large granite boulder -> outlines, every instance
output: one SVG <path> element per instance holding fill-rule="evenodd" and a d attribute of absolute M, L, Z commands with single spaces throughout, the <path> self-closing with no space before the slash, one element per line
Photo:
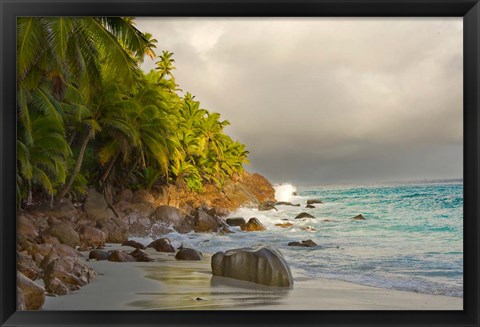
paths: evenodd
<path fill-rule="evenodd" d="M 174 230 L 180 233 L 188 233 L 194 229 L 194 219 L 195 218 L 183 215 L 180 210 L 174 207 L 166 205 L 162 205 L 157 207 L 154 213 L 150 217 L 152 224 L 162 224 L 167 226 L 171 226 Z"/>
<path fill-rule="evenodd" d="M 158 252 L 175 252 L 175 249 L 168 238 L 160 238 L 150 243 L 147 247 L 148 248 L 153 248 Z"/>
<path fill-rule="evenodd" d="M 286 287 L 291 287 L 293 284 L 293 278 L 289 267 L 282 254 L 277 249 L 266 246 L 258 246 L 258 247 L 234 249 L 224 252 L 219 252 L 212 256 L 211 265 L 213 275 L 227 277 L 269 286 Z"/>
<path fill-rule="evenodd" d="M 40 309 L 43 305 L 45 301 L 45 289 L 35 283 L 30 279 L 22 273 L 17 271 L 17 286 L 20 290 L 23 299 L 23 303 L 17 303 L 17 307 L 19 305 L 27 310 L 36 310 Z M 17 293 L 18 295 L 18 288 Z"/>
<path fill-rule="evenodd" d="M 254 207 L 259 205 L 259 201 L 257 197 L 250 191 L 248 187 L 240 182 L 234 182 L 228 179 L 223 186 L 223 192 L 230 201 L 233 207 L 248 206 Z"/>
<path fill-rule="evenodd" d="M 244 173 L 241 179 L 242 182 L 246 187 L 254 196 L 259 202 L 270 201 L 275 201 L 275 191 L 272 185 L 268 179 L 261 175 L 257 173 L 250 174 L 248 173 Z"/>
<path fill-rule="evenodd" d="M 241 225 L 241 230 L 246 231 L 262 231 L 266 229 L 265 227 L 257 218 L 253 217 L 254 218 L 250 218 L 247 223 Z"/>
<path fill-rule="evenodd" d="M 109 208 L 107 203 L 103 195 L 93 189 L 89 189 L 87 197 L 83 205 L 83 209 L 87 214 L 90 219 L 95 220 L 102 220 L 109 219 L 115 217 L 115 215 L 111 209 Z"/>
<path fill-rule="evenodd" d="M 46 266 L 43 279 L 44 279 L 45 287 L 46 291 L 53 294 L 62 295 L 68 294 L 91 282 L 95 278 L 96 274 L 93 269 L 84 264 L 80 259 L 72 257 L 59 257 L 54 259 Z"/>
<path fill-rule="evenodd" d="M 79 245 L 80 245 L 80 238 L 79 234 L 78 234 L 70 223 L 63 223 L 61 224 L 55 225 L 50 229 L 50 233 L 49 234 L 57 238 L 60 242 L 68 245 L 74 248 Z"/>

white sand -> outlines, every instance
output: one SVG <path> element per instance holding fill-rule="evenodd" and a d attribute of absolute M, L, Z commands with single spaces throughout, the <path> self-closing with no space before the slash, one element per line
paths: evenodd
<path fill-rule="evenodd" d="M 421 294 L 363 286 L 341 281 L 318 278 L 308 278 L 294 273 L 294 285 L 292 289 L 282 289 L 266 287 L 250 283 L 219 277 L 212 277 L 210 266 L 210 254 L 201 261 L 176 261 L 173 254 L 158 253 L 151 248 L 146 251 L 157 261 L 148 263 L 137 262 L 131 263 L 120 263 L 104 261 L 87 263 L 99 274 L 94 282 L 69 295 L 54 297 L 47 297 L 43 310 L 198 310 L 250 310 L 254 309 L 261 310 L 463 310 L 463 298 Z M 132 248 L 109 244 L 107 250 L 117 248 L 131 252 Z"/>

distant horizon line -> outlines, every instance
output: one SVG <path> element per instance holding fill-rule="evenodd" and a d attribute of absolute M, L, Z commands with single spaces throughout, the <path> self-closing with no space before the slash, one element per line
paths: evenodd
<path fill-rule="evenodd" d="M 272 186 L 283 185 L 287 185 L 289 184 L 293 186 L 319 186 L 348 185 L 354 185 L 358 186 L 363 185 L 378 185 L 403 184 L 407 184 L 430 183 L 428 184 L 442 183 L 463 182 L 463 176 L 458 178 L 444 178 L 426 179 L 407 180 L 385 181 L 381 181 L 375 182 L 373 181 L 369 182 L 363 181 L 365 182 L 335 182 L 321 183 L 313 184 L 315 183 L 308 184 L 300 182 L 272 182 Z"/>

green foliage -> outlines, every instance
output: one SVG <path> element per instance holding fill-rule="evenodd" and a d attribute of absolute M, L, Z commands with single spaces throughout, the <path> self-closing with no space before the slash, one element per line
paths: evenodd
<path fill-rule="evenodd" d="M 173 53 L 164 50 L 158 58 L 156 69 L 146 74 L 141 73 L 140 65 L 145 55 L 154 58 L 155 39 L 149 33 L 143 33 L 134 27 L 133 19 L 128 17 L 24 17 L 17 20 L 18 117 L 17 156 L 17 203 L 30 203 L 35 192 L 40 191 L 52 197 L 58 193 L 60 197 L 70 192 L 74 197 L 83 196 L 89 186 L 100 186 L 106 183 L 133 183 L 127 187 L 143 187 L 150 190 L 156 183 L 167 181 L 193 191 L 201 191 L 204 184 L 213 183 L 221 186 L 234 174 L 242 171 L 248 155 L 244 145 L 231 139 L 223 130 L 230 122 L 221 119 L 220 114 L 203 109 L 193 95 L 187 93 L 182 97 L 173 73 L 175 69 Z"/>

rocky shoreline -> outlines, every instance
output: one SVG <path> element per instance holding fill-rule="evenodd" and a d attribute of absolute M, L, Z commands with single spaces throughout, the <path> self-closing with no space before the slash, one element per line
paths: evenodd
<path fill-rule="evenodd" d="M 96 272 L 88 266 L 81 251 L 89 251 L 88 260 L 106 260 L 120 262 L 150 262 L 154 260 L 144 251 L 145 245 L 130 241 L 129 237 L 142 237 L 149 236 L 157 240 L 147 246 L 161 252 L 176 252 L 176 260 L 201 260 L 201 253 L 193 249 L 184 248 L 174 249 L 168 240 L 161 236 L 172 231 L 187 233 L 192 231 L 200 233 L 229 233 L 233 232 L 224 218 L 232 211 L 242 206 L 261 207 L 269 203 L 275 203 L 275 192 L 270 182 L 262 175 L 245 173 L 234 180 L 226 182 L 222 189 L 207 184 L 201 194 L 189 192 L 171 185 L 154 192 L 139 190 L 133 192 L 129 189 L 118 190 L 110 203 L 106 201 L 104 195 L 91 188 L 84 202 L 74 204 L 67 199 L 63 199 L 52 207 L 40 206 L 18 213 L 17 222 L 17 310 L 40 310 L 45 302 L 45 296 L 57 296 L 69 294 L 88 284 L 96 278 Z M 249 256 L 254 261 L 278 266 L 283 258 L 278 259 L 267 250 L 258 251 L 266 254 L 266 261 L 255 254 L 239 254 Z M 247 222 L 242 222 L 241 229 L 245 231 L 263 230 L 263 226 L 256 218 L 252 218 Z M 133 251 L 102 251 L 106 243 L 122 244 L 132 247 Z M 229 272 L 228 263 L 217 261 L 216 271 Z M 258 278 L 271 280 L 273 276 L 263 277 Z M 289 285 L 282 277 L 282 284 Z M 292 274 L 284 270 L 286 275 Z"/>

